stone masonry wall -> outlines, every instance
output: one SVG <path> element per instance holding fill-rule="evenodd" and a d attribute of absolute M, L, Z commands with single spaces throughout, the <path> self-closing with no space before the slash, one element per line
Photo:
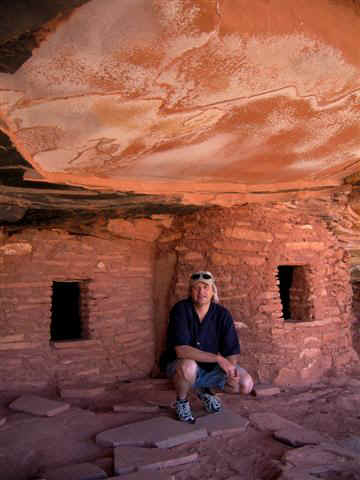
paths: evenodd
<path fill-rule="evenodd" d="M 121 239 L 109 235 L 89 236 L 70 235 L 60 230 L 28 230 L 10 237 L 0 235 L 0 388 L 41 388 L 53 384 L 64 386 L 83 382 L 94 384 L 145 376 L 149 374 L 154 362 L 155 349 L 152 288 L 154 252 L 153 242 L 155 233 L 143 232 L 143 237 L 136 235 L 136 225 L 123 221 L 119 223 L 115 221 L 108 228 Z M 71 281 L 84 282 L 85 288 L 82 309 L 85 337 L 77 341 L 50 342 L 50 330 L 53 283 Z"/>
<path fill-rule="evenodd" d="M 242 349 L 241 362 L 258 381 L 282 384 L 301 384 L 314 382 L 331 371 L 342 371 L 358 360 L 352 347 L 351 328 L 351 287 L 347 254 L 321 221 L 286 205 L 270 204 L 266 206 L 255 205 L 228 209 L 214 208 L 190 215 L 175 218 L 159 215 L 148 219 L 99 221 L 101 228 L 90 235 L 71 235 L 62 230 L 28 230 L 9 236 L 0 233 L 0 388 L 42 388 L 48 385 L 65 386 L 82 383 L 112 383 L 122 379 L 130 379 L 149 375 L 163 346 L 169 309 L 175 301 L 187 295 L 189 274 L 198 269 L 208 269 L 215 274 L 221 302 L 232 312 L 240 338 Z M 83 288 L 82 311 L 84 334 L 80 341 L 50 342 L 50 334 L 53 282 L 78 281 Z M 291 318 L 284 320 L 279 285 L 279 267 L 294 267 L 293 283 L 290 289 Z"/>
<path fill-rule="evenodd" d="M 267 206 L 247 206 L 229 209 L 214 208 L 185 217 L 175 219 L 171 230 L 163 233 L 158 242 L 159 257 L 175 251 L 177 255 L 173 286 L 168 306 L 187 295 L 188 278 L 193 271 L 204 269 L 212 271 L 216 278 L 220 296 L 220 302 L 230 309 L 236 323 L 242 348 L 241 362 L 255 377 L 258 381 L 282 384 L 304 384 L 316 381 L 323 375 L 332 371 L 342 371 L 358 359 L 352 347 L 351 329 L 351 294 L 350 277 L 347 255 L 322 222 L 285 205 L 273 204 Z M 280 295 L 278 266 L 293 266 L 296 274 L 290 295 L 294 296 L 293 318 L 285 321 L 283 317 L 283 305 Z"/>

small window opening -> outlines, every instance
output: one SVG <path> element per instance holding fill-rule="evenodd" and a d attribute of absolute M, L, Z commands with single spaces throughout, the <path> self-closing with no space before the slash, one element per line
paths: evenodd
<path fill-rule="evenodd" d="M 352 330 L 353 340 L 353 344 L 355 349 L 359 354 L 360 350 L 360 327 L 359 329 L 360 321 L 360 281 L 352 278 L 352 311 L 354 315 L 355 320 L 354 327 Z"/>
<path fill-rule="evenodd" d="M 354 314 L 358 321 L 360 318 L 360 281 L 356 281 L 352 280 L 352 309 Z"/>
<path fill-rule="evenodd" d="M 80 282 L 74 282 L 70 281 L 66 282 L 58 282 L 54 281 L 52 288 L 51 330 L 51 341 L 74 340 L 78 340 L 84 338 L 84 334 L 81 316 L 81 287 Z"/>
<path fill-rule="evenodd" d="M 303 322 L 311 320 L 311 315 L 312 305 L 310 301 L 310 289 L 308 279 L 308 269 L 304 266 L 296 266 L 287 265 L 278 267 L 278 273 L 280 296 L 282 307 L 284 321 L 291 322 Z"/>

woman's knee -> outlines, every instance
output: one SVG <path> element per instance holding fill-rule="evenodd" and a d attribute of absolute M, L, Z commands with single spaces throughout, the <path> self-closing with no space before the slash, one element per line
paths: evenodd
<path fill-rule="evenodd" d="M 187 359 L 183 359 L 181 360 L 177 360 L 176 369 L 176 374 L 180 376 L 185 380 L 193 384 L 196 378 L 197 370 L 197 362 L 193 360 Z"/>

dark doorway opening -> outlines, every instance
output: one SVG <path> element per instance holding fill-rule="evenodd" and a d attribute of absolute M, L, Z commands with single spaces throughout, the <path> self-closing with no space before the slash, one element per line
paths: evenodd
<path fill-rule="evenodd" d="M 360 280 L 352 278 L 352 312 L 354 315 L 355 320 L 353 324 L 352 330 L 353 340 L 353 345 L 359 356 L 360 354 Z M 357 271 L 354 271 L 353 276 L 356 275 Z"/>
<path fill-rule="evenodd" d="M 286 265 L 282 266 L 278 266 L 278 273 L 280 297 L 282 306 L 284 321 L 293 322 L 304 322 L 312 320 L 313 305 L 311 299 L 312 298 L 310 281 L 311 273 L 308 266 L 297 266 Z"/>
<path fill-rule="evenodd" d="M 80 282 L 58 282 L 54 281 L 52 288 L 52 298 L 51 321 L 51 341 L 72 340 L 78 340 L 83 338 L 82 332 L 81 311 L 81 295 Z"/>
<path fill-rule="evenodd" d="M 278 269 L 279 286 L 281 303 L 282 303 L 283 315 L 284 320 L 288 320 L 291 319 L 291 309 L 290 294 L 290 290 L 292 285 L 294 268 L 293 266 L 279 266 Z"/>

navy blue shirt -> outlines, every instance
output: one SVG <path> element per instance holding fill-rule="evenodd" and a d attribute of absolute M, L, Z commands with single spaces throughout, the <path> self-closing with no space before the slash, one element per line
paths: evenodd
<path fill-rule="evenodd" d="M 221 305 L 215 303 L 211 303 L 208 311 L 201 323 L 192 301 L 191 298 L 177 302 L 170 312 L 170 318 L 168 327 L 167 342 L 167 348 L 165 354 L 162 359 L 162 363 L 166 364 L 176 359 L 175 346 L 187 345 L 208 352 L 216 354 L 219 353 L 225 357 L 241 353 L 237 334 L 232 317 L 229 311 Z M 199 366 L 209 371 L 217 365 L 217 363 L 199 362 Z"/>

